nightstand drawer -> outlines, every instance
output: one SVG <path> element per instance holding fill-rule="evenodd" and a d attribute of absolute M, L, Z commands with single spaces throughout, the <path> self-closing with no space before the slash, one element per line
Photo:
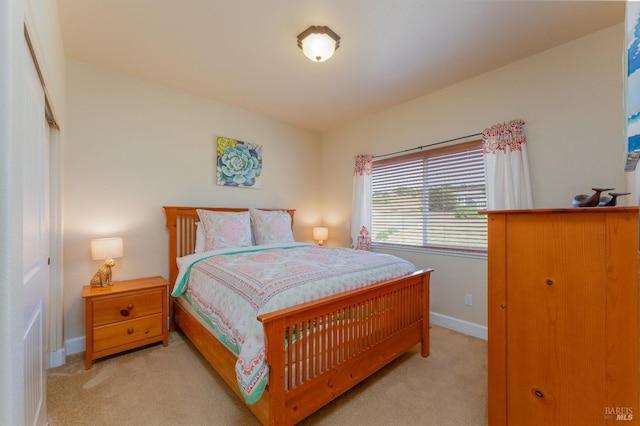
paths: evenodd
<path fill-rule="evenodd" d="M 162 291 L 157 290 L 146 292 L 94 301 L 93 306 L 93 327 L 121 321 L 126 321 L 161 312 L 162 311 L 163 295 Z"/>
<path fill-rule="evenodd" d="M 93 350 L 97 352 L 156 336 L 161 336 L 163 333 L 163 321 L 161 313 L 149 316 L 94 328 L 93 333 Z"/>

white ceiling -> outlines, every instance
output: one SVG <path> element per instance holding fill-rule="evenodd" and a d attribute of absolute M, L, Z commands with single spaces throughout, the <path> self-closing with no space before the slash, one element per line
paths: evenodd
<path fill-rule="evenodd" d="M 376 112 L 624 21 L 625 1 L 359 0 L 57 0 L 66 55 L 75 59 L 246 109 L 288 123 L 320 132 L 334 129 L 361 116 Z M 311 25 L 327 25 L 341 36 L 340 47 L 332 58 L 322 64 L 309 61 L 297 46 L 296 35 Z"/>

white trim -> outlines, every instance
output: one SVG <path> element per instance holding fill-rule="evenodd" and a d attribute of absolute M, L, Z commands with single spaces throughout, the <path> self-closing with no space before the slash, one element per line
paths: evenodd
<path fill-rule="evenodd" d="M 72 355 L 77 353 L 84 352 L 86 348 L 86 340 L 85 336 L 81 336 L 75 338 L 69 339 L 65 341 L 66 353 L 68 355 Z"/>
<path fill-rule="evenodd" d="M 488 328 L 485 326 L 441 314 L 430 312 L 430 323 L 447 328 L 475 337 L 485 340 L 488 340 Z"/>
<path fill-rule="evenodd" d="M 66 362 L 66 355 L 65 350 L 63 347 L 62 349 L 55 351 L 49 352 L 48 355 L 48 368 L 53 368 L 64 365 Z"/>
<path fill-rule="evenodd" d="M 62 139 L 60 130 L 49 126 L 50 138 L 50 174 L 49 178 L 50 198 L 50 277 L 48 316 L 48 340 L 50 353 L 65 352 L 64 340 L 63 307 L 63 213 L 62 196 L 63 184 Z M 53 367 L 55 363 L 50 361 L 49 367 Z M 61 365 L 65 363 L 63 355 L 62 363 L 54 366 Z"/>

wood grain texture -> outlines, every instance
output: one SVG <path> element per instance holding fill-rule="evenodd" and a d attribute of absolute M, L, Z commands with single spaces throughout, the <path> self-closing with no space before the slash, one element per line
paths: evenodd
<path fill-rule="evenodd" d="M 85 366 L 88 370 L 96 359 L 157 342 L 162 342 L 164 346 L 168 346 L 168 291 L 169 283 L 160 276 L 115 282 L 113 286 L 101 288 L 94 288 L 90 286 L 83 286 L 82 296 L 85 300 L 86 358 Z"/>
<path fill-rule="evenodd" d="M 488 259 L 488 349 L 488 414 L 490 419 L 498 425 L 507 423 L 507 360 L 506 356 L 507 350 L 507 339 L 505 338 L 507 330 L 506 315 L 506 215 L 490 215 L 488 219 L 488 239 L 490 249 Z"/>
<path fill-rule="evenodd" d="M 640 323 L 638 313 L 638 208 L 551 210 L 520 212 L 489 212 L 489 424 L 601 424 L 616 419 L 617 413 L 626 412 L 634 413 L 636 418 L 625 418 L 625 424 L 637 424 L 638 406 L 638 375 Z M 605 419 L 611 412 L 613 419 Z"/>

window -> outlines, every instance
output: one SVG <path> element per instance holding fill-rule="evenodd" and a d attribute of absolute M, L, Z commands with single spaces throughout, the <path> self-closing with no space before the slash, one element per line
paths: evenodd
<path fill-rule="evenodd" d="M 486 208 L 484 165 L 481 140 L 462 144 L 374 161 L 372 172 L 372 229 L 371 236 L 373 244 L 416 247 L 471 252 L 485 252 L 487 244 L 487 219 L 477 212 Z"/>

